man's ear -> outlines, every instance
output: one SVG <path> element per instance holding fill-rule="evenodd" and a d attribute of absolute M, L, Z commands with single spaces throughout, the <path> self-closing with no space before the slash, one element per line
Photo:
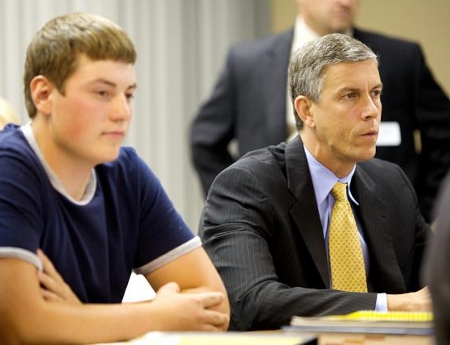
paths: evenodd
<path fill-rule="evenodd" d="M 39 75 L 32 79 L 30 86 L 31 96 L 38 113 L 41 113 L 45 115 L 50 115 L 52 107 L 52 99 L 51 95 L 54 88 L 54 86 L 45 76 Z"/>
<path fill-rule="evenodd" d="M 314 118 L 311 110 L 312 102 L 305 96 L 301 95 L 296 98 L 294 102 L 295 109 L 299 117 L 304 124 L 306 126 L 310 127 L 314 127 L 315 125 Z"/>

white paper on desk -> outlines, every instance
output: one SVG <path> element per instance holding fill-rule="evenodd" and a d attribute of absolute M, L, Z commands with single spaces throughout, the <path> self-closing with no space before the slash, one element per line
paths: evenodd
<path fill-rule="evenodd" d="M 381 121 L 376 146 L 399 146 L 401 143 L 401 132 L 399 123 L 394 121 Z"/>
<path fill-rule="evenodd" d="M 180 336 L 176 334 L 166 333 L 156 331 L 147 333 L 142 336 L 129 340 L 118 342 L 107 343 L 103 343 L 91 344 L 94 345 L 123 345 L 127 344 L 140 345 L 180 345 L 181 343 Z"/>
<path fill-rule="evenodd" d="M 316 340 L 315 336 L 303 334 L 287 334 L 283 332 L 278 332 L 272 332 L 223 332 L 150 332 L 139 338 L 126 342 L 126 344 L 141 345 L 227 345 L 231 344 L 248 345 L 291 345 L 308 344 Z"/>

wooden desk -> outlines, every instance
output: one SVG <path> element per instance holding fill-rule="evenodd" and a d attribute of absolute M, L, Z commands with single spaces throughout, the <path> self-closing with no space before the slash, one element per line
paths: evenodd
<path fill-rule="evenodd" d="M 434 336 L 404 335 L 364 334 L 334 333 L 324 333 L 315 335 L 303 333 L 291 332 L 286 332 L 281 331 L 241 332 L 213 333 L 190 332 L 184 333 L 172 333 L 152 332 L 141 337 L 127 342 L 103 344 L 101 345 L 116 345 L 123 344 L 146 345 L 227 345 L 231 344 L 244 345 L 435 345 Z"/>
<path fill-rule="evenodd" d="M 231 344 L 242 345 L 317 345 L 317 337 L 309 334 L 290 334 L 280 331 L 267 331 L 262 332 L 150 332 L 141 337 L 129 341 L 123 342 L 103 344 L 96 345 L 117 345 L 122 344 L 145 345 L 227 345 Z"/>

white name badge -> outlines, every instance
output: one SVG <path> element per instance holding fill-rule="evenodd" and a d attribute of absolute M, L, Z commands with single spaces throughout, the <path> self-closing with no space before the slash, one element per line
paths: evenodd
<path fill-rule="evenodd" d="M 401 143 L 401 135 L 400 126 L 398 122 L 393 122 L 381 121 L 379 129 L 378 137 L 376 145 L 379 146 L 399 146 Z"/>

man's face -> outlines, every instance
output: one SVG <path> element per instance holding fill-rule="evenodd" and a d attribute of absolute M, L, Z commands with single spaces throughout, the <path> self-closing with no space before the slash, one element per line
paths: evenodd
<path fill-rule="evenodd" d="M 343 168 L 345 172 L 357 162 L 368 160 L 374 157 L 376 150 L 376 144 L 381 116 L 382 107 L 380 99 L 382 86 L 377 66 L 373 59 L 362 62 L 341 63 L 329 66 L 326 70 L 321 99 L 318 103 L 311 102 L 310 108 L 311 122 L 306 129 L 311 131 L 314 142 L 313 152 L 316 158 L 331 170 L 336 172 Z"/>
<path fill-rule="evenodd" d="M 54 87 L 51 96 L 51 111 L 49 122 L 51 137 L 50 142 L 53 147 L 52 152 L 57 152 L 68 159 L 94 165 L 114 160 L 117 156 L 127 133 L 132 113 L 131 101 L 136 88 L 135 68 L 132 64 L 107 60 L 93 61 L 81 55 L 77 70 L 66 80 L 64 96 Z"/>
<path fill-rule="evenodd" d="M 343 33 L 351 27 L 355 19 L 359 5 L 359 0 L 297 0 L 300 7 L 301 14 L 306 23 L 310 27 L 321 36 L 332 33 Z"/>

